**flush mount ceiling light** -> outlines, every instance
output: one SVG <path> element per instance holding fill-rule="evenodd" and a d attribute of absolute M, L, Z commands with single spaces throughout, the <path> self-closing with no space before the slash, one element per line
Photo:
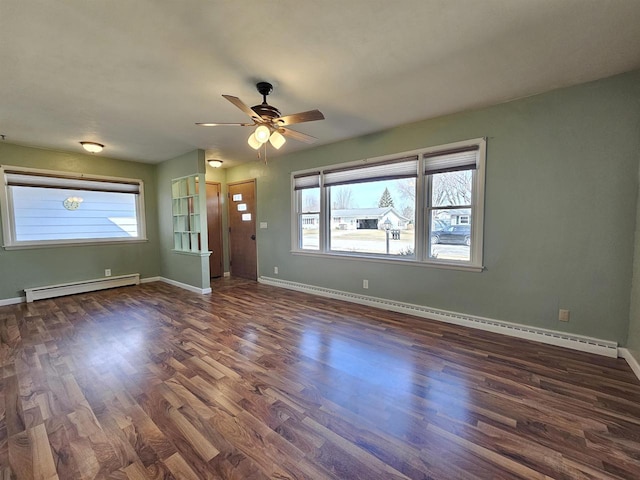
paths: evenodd
<path fill-rule="evenodd" d="M 223 162 L 220 160 L 208 160 L 208 164 L 212 167 L 215 168 L 219 168 L 222 166 Z"/>
<path fill-rule="evenodd" d="M 63 205 L 65 209 L 73 211 L 74 210 L 78 209 L 80 205 L 83 201 L 83 198 L 81 197 L 74 196 L 70 196 L 63 201 Z"/>
<path fill-rule="evenodd" d="M 104 145 L 99 143 L 93 142 L 82 141 L 80 143 L 86 151 L 90 152 L 91 153 L 98 153 L 102 151 L 104 147 Z"/>

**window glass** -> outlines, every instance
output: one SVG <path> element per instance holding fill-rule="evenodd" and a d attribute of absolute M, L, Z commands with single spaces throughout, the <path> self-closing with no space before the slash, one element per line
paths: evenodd
<path fill-rule="evenodd" d="M 415 251 L 415 229 L 414 212 L 416 183 L 414 178 L 368 182 L 335 186 L 330 187 L 330 245 L 332 251 L 351 252 L 374 254 L 413 256 Z"/>
<path fill-rule="evenodd" d="M 299 217 L 299 226 L 300 248 L 311 250 L 319 250 L 320 216 L 320 188 L 306 188 L 299 191 L 299 200 L 300 204 Z"/>
<path fill-rule="evenodd" d="M 430 190 L 430 205 L 442 208 L 427 208 L 430 213 L 430 244 L 429 257 L 440 260 L 470 261 L 472 237 L 471 232 L 471 208 L 473 188 L 473 169 L 441 173 L 431 175 Z"/>
<path fill-rule="evenodd" d="M 10 186 L 13 203 L 15 230 L 15 241 L 21 242 L 56 240 L 102 239 L 115 238 L 134 238 L 138 236 L 138 229 L 136 217 L 136 195 L 129 193 L 101 192 L 33 187 Z M 68 199 L 74 199 L 76 202 L 65 202 Z"/>
<path fill-rule="evenodd" d="M 470 261 L 471 229 L 469 224 L 451 224 L 459 221 L 460 216 L 470 217 L 470 209 L 448 210 L 432 209 L 431 226 L 431 242 L 430 257 L 441 260 Z"/>

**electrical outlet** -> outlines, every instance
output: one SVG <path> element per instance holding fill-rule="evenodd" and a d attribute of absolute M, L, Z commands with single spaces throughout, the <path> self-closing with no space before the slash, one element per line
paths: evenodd
<path fill-rule="evenodd" d="M 559 313 L 558 318 L 559 321 L 568 322 L 570 318 L 570 310 L 566 309 L 559 309 Z"/>
<path fill-rule="evenodd" d="M 363 289 L 367 289 L 369 288 L 369 284 L 367 279 L 364 279 L 363 282 Z"/>
<path fill-rule="evenodd" d="M 111 270 L 112 269 L 105 269 L 105 277 L 108 277 L 112 275 Z"/>
<path fill-rule="evenodd" d="M 274 274 L 279 274 L 279 268 L 276 266 L 274 266 Z"/>

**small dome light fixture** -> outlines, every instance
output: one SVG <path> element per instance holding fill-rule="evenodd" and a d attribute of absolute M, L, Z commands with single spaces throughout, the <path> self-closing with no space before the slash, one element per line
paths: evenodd
<path fill-rule="evenodd" d="M 215 168 L 219 168 L 222 166 L 223 162 L 224 161 L 219 160 L 211 159 L 213 160 L 208 160 L 208 164 L 212 167 Z"/>
<path fill-rule="evenodd" d="M 98 153 L 102 151 L 104 147 L 104 145 L 96 142 L 82 141 L 80 143 L 86 151 L 90 152 L 91 153 Z"/>
<path fill-rule="evenodd" d="M 65 209 L 73 211 L 74 210 L 78 209 L 80 205 L 83 201 L 83 198 L 81 197 L 74 196 L 70 196 L 63 201 L 63 205 Z"/>

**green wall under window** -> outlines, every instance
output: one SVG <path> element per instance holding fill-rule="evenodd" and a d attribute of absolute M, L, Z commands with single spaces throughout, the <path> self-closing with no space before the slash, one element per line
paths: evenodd
<path fill-rule="evenodd" d="M 113 276 L 131 273 L 140 273 L 141 278 L 154 277 L 160 274 L 157 213 L 156 166 L 148 164 L 122 161 L 101 156 L 41 149 L 0 143 L 0 164 L 110 176 L 143 179 L 147 237 L 146 242 L 111 245 L 82 245 L 11 250 L 0 249 L 0 300 L 11 299 L 23 296 L 25 288 L 85 280 L 104 277 L 104 270 L 110 267 Z"/>
<path fill-rule="evenodd" d="M 617 341 L 624 344 L 628 331 L 640 143 L 640 71 L 482 109 L 424 121 L 278 158 L 265 165 L 255 162 L 234 167 L 227 172 L 227 182 L 257 177 L 258 222 L 268 222 L 268 229 L 258 229 L 259 275 L 274 277 L 274 266 L 280 267 L 277 278 L 459 312 Z M 336 258 L 321 258 L 291 254 L 291 211 L 290 172 L 448 143 L 479 137 L 487 137 L 484 255 L 485 272 L 479 273 Z M 570 323 L 558 322 L 558 308 L 571 310 Z M 369 290 L 362 290 L 362 279 L 369 279 Z"/>

